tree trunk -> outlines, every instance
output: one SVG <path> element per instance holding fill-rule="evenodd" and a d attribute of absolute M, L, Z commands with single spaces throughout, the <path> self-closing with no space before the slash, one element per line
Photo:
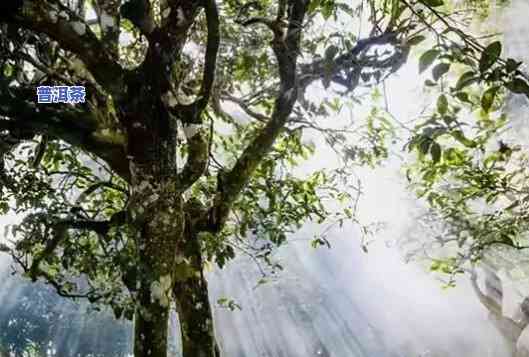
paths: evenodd
<path fill-rule="evenodd" d="M 171 273 L 168 267 L 170 267 L 172 262 L 167 249 L 162 249 L 161 245 L 153 244 L 157 240 L 153 237 L 143 238 L 142 240 L 148 249 L 140 253 L 139 288 L 137 292 L 136 308 L 134 326 L 134 357 L 167 357 L 167 348 L 168 322 L 170 307 L 169 293 L 172 282 Z"/>
<path fill-rule="evenodd" d="M 167 343 L 168 327 L 169 307 L 162 306 L 157 303 L 148 303 L 144 306 L 139 306 L 136 311 L 134 325 L 134 357 L 167 357 Z"/>
<path fill-rule="evenodd" d="M 214 332 L 212 310 L 209 303 L 208 294 L 207 282 L 201 271 L 200 273 L 181 282 L 177 282 L 174 288 L 177 309 L 182 332 L 182 349 L 184 357 L 220 357 L 220 351 L 216 341 Z"/>
<path fill-rule="evenodd" d="M 183 239 L 183 217 L 180 196 L 174 194 L 174 186 L 171 182 L 149 184 L 143 183 L 143 190 L 139 198 L 140 202 L 135 203 L 137 208 L 142 208 L 139 213 L 136 208 L 135 225 L 138 255 L 138 266 L 136 298 L 136 303 L 134 343 L 134 357 L 167 357 L 168 321 L 172 297 L 172 289 L 174 282 L 175 257 L 178 245 Z"/>
<path fill-rule="evenodd" d="M 177 175 L 176 150 L 176 128 L 172 128 L 167 113 L 161 104 L 156 102 L 154 106 L 159 109 L 151 116 L 157 119 L 149 121 L 147 129 L 141 125 L 130 125 L 128 151 L 131 157 L 131 193 L 128 204 L 128 210 L 131 227 L 135 236 L 138 262 L 137 285 L 131 289 L 136 296 L 136 301 L 134 353 L 135 357 L 167 357 L 168 318 L 172 299 L 176 302 L 181 323 L 184 357 L 218 357 L 213 331 L 212 319 L 206 282 L 202 275 L 201 251 L 196 234 L 191 235 L 194 215 L 184 208 L 181 183 Z M 142 108 L 149 108 L 151 104 L 147 103 Z"/>

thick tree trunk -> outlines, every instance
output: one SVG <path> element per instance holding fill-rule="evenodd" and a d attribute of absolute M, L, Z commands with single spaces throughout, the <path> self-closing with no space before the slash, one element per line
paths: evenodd
<path fill-rule="evenodd" d="M 168 326 L 169 308 L 156 303 L 138 307 L 135 315 L 134 328 L 134 357 L 167 357 L 167 348 Z"/>
<path fill-rule="evenodd" d="M 129 144 L 128 151 L 131 157 L 131 194 L 129 200 L 128 210 L 131 227 L 135 236 L 138 262 L 137 284 L 130 289 L 136 296 L 135 332 L 134 351 L 135 357 L 167 357 L 168 318 L 172 299 L 176 299 L 181 321 L 184 351 L 184 357 L 218 357 L 216 350 L 206 282 L 202 276 L 202 263 L 200 257 L 200 248 L 196 235 L 192 234 L 192 215 L 186 209 L 184 214 L 181 180 L 177 174 L 176 151 L 176 128 L 172 127 L 166 111 L 160 103 L 155 102 L 153 107 L 157 108 L 150 121 L 146 127 L 140 124 L 129 127 Z M 149 101 L 142 108 L 150 108 Z M 132 122 L 141 115 L 131 117 Z"/>
<path fill-rule="evenodd" d="M 220 351 L 216 341 L 214 332 L 212 311 L 209 303 L 208 294 L 207 282 L 202 273 L 200 273 L 182 282 L 177 282 L 174 290 L 179 319 L 182 331 L 182 349 L 184 357 L 220 357 Z"/>
<path fill-rule="evenodd" d="M 168 320 L 172 297 L 172 289 L 174 282 L 175 257 L 178 245 L 183 239 L 183 217 L 180 197 L 174 194 L 174 188 L 169 180 L 160 184 L 155 183 L 150 185 L 139 183 L 144 187 L 141 196 L 141 201 L 136 204 L 140 211 L 136 217 L 136 229 L 138 256 L 138 266 L 136 300 L 134 353 L 134 357 L 167 357 Z"/>
<path fill-rule="evenodd" d="M 153 237 L 141 239 L 148 248 L 150 248 L 140 254 L 139 289 L 137 293 L 136 308 L 134 326 L 134 357 L 167 357 L 167 348 L 168 322 L 170 307 L 170 290 L 172 283 L 172 275 L 169 268 L 171 266 L 172 260 L 167 249 L 163 249 L 163 245 L 153 244 L 157 240 Z"/>

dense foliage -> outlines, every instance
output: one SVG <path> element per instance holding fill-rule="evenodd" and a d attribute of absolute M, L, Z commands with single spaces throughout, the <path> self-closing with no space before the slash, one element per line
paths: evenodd
<path fill-rule="evenodd" d="M 510 58 L 502 59 L 502 44 L 498 41 L 493 41 L 483 48 L 461 34 L 462 46 L 451 43 L 448 47 L 441 36 L 439 43 L 420 57 L 420 65 L 422 69 L 432 66 L 432 80 L 426 80 L 426 87 L 440 82 L 442 90 L 437 92 L 433 107 L 413 129 L 414 133 L 406 148 L 418 152 L 418 160 L 407 167 L 406 174 L 417 194 L 426 201 L 430 211 L 424 216 L 425 222 L 437 222 L 441 224 L 430 226 L 430 234 L 434 238 L 429 250 L 434 256 L 431 269 L 449 275 L 448 286 L 455 284 L 455 275 L 469 271 L 480 261 L 485 251 L 500 246 L 522 249 L 526 248 L 527 218 L 527 149 L 515 131 L 521 120 L 517 115 L 523 114 L 523 106 L 529 96 L 526 74 L 521 70 L 522 62 Z M 479 54 L 473 49 L 480 49 Z"/>

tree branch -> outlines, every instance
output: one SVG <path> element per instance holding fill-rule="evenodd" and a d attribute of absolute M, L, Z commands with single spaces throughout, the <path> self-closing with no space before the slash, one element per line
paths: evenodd
<path fill-rule="evenodd" d="M 123 143 L 111 140 L 103 135 L 99 135 L 104 128 L 100 128 L 99 118 L 92 112 L 83 107 L 41 105 L 37 107 L 34 103 L 35 97 L 35 89 L 27 88 L 10 88 L 0 86 L 0 103 L 4 103 L 0 107 L 0 117 L 8 118 L 0 120 L 0 131 L 17 132 L 23 131 L 35 135 L 41 134 L 60 139 L 72 145 L 77 146 L 101 158 L 119 175 L 125 180 L 129 180 L 129 170 Z"/>
<path fill-rule="evenodd" d="M 269 117 L 265 115 L 253 110 L 245 101 L 239 98 L 237 98 L 227 93 L 220 98 L 224 100 L 237 104 L 244 112 L 244 113 L 258 121 L 265 123 L 269 120 Z"/>
<path fill-rule="evenodd" d="M 215 79 L 216 63 L 220 40 L 219 17 L 217 6 L 215 0 L 206 0 L 205 9 L 208 33 L 202 84 L 198 98 L 191 104 L 187 106 L 179 106 L 176 110 L 176 114 L 182 121 L 187 140 L 188 148 L 188 155 L 186 163 L 182 171 L 177 178 L 180 190 L 184 191 L 192 185 L 195 181 L 201 177 L 207 166 L 209 154 L 209 143 L 206 137 L 206 132 L 202 127 L 203 122 L 202 115 L 209 101 Z M 196 124 L 196 128 L 192 127 Z"/>
<path fill-rule="evenodd" d="M 97 15 L 97 19 L 101 32 L 101 41 L 106 44 L 113 58 L 118 59 L 119 57 L 120 17 L 120 1 L 96 0 L 93 4 Z"/>
<path fill-rule="evenodd" d="M 112 55 L 97 38 L 88 25 L 70 9 L 58 2 L 38 1 L 25 1 L 23 8 L 19 11 L 9 20 L 25 28 L 47 35 L 55 40 L 64 48 L 76 54 L 98 82 L 111 94 L 118 96 L 122 93 L 123 69 L 112 57 Z"/>
<path fill-rule="evenodd" d="M 220 41 L 219 15 L 217 5 L 215 0 L 205 0 L 205 10 L 207 26 L 207 42 L 204 62 L 203 77 L 199 94 L 194 102 L 188 105 L 178 105 L 170 111 L 181 119 L 183 123 L 192 124 L 202 124 L 201 116 L 207 105 L 211 96 L 211 93 L 215 79 L 216 64 Z"/>
<path fill-rule="evenodd" d="M 82 220 L 66 219 L 60 219 L 46 225 L 52 235 L 52 238 L 46 240 L 46 244 L 43 251 L 34 258 L 29 268 L 29 275 L 35 281 L 39 275 L 41 275 L 40 263 L 54 252 L 57 247 L 68 237 L 68 229 L 92 231 L 101 236 L 105 236 L 108 232 L 113 222 L 109 221 Z"/>
<path fill-rule="evenodd" d="M 272 47 L 278 63 L 278 69 L 280 80 L 280 88 L 279 93 L 275 101 L 273 113 L 269 121 L 260 131 L 256 137 L 245 149 L 231 170 L 227 173 L 219 172 L 217 188 L 213 206 L 209 212 L 208 221 L 201 229 L 217 232 L 221 230 L 228 217 L 232 206 L 262 160 L 271 149 L 276 139 L 283 129 L 292 111 L 297 98 L 298 82 L 296 71 L 296 65 L 301 35 L 300 29 L 304 19 L 308 4 L 303 0 L 289 0 L 288 5 L 290 13 L 288 20 L 288 30 L 274 33 L 274 38 L 272 42 Z"/>
<path fill-rule="evenodd" d="M 388 63 L 380 61 L 378 63 L 376 58 L 367 63 L 363 63 L 359 56 L 375 46 L 386 45 L 394 45 L 397 56 L 392 58 L 398 59 L 401 54 L 407 56 L 407 52 L 403 49 L 396 48 L 400 42 L 398 38 L 398 32 L 388 32 L 383 34 L 359 40 L 351 50 L 336 57 L 330 63 L 325 59 L 318 59 L 311 63 L 300 65 L 300 87 L 305 88 L 314 81 L 325 78 L 326 77 L 343 85 L 347 86 L 346 82 L 340 74 L 343 70 L 353 70 L 358 67 L 365 66 L 371 66 L 376 69 L 378 64 L 382 67 Z"/>

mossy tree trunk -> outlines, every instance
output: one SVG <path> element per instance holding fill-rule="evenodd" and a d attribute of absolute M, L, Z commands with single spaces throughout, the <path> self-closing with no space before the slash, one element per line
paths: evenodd
<path fill-rule="evenodd" d="M 220 357 L 220 351 L 214 334 L 212 310 L 209 303 L 208 294 L 207 281 L 201 273 L 196 276 L 190 277 L 184 282 L 178 282 L 175 286 L 174 290 L 177 297 L 176 303 L 182 334 L 182 348 L 183 356 L 188 357 Z"/>
<path fill-rule="evenodd" d="M 209 301 L 208 284 L 203 271 L 204 264 L 200 239 L 201 218 L 206 210 L 198 200 L 189 199 L 184 206 L 185 218 L 184 240 L 178 250 L 180 253 L 177 257 L 177 262 L 175 272 L 175 281 L 172 292 L 176 307 L 181 328 L 183 357 L 220 357 L 220 351 L 216 339 L 214 330 L 212 309 Z"/>
<path fill-rule="evenodd" d="M 176 160 L 176 132 L 159 124 L 168 122 L 165 112 L 161 119 L 158 115 L 163 112 L 159 109 L 147 120 L 142 120 L 146 125 L 129 128 L 129 137 L 133 137 L 129 144 L 131 189 L 128 207 L 129 228 L 135 241 L 137 264 L 135 286 L 128 287 L 135 296 L 136 305 L 134 323 L 134 357 L 167 357 L 168 320 L 170 311 L 175 273 L 175 264 L 178 248 L 184 239 L 184 218 L 181 193 L 178 186 Z"/>
<path fill-rule="evenodd" d="M 179 196 L 174 196 L 173 184 L 162 181 L 161 185 L 155 182 L 146 198 L 142 195 L 141 200 L 138 204 L 141 210 L 142 204 L 145 211 L 141 217 L 139 212 L 135 217 L 138 255 L 138 265 L 136 301 L 134 353 L 135 357 L 167 357 L 168 321 L 172 297 L 172 289 L 174 278 L 175 259 L 177 252 L 178 243 L 183 239 L 183 222 Z M 148 205 L 150 201 L 156 199 L 152 205 Z M 144 182 L 143 187 L 148 186 Z"/>
<path fill-rule="evenodd" d="M 167 357 L 167 352 L 168 319 L 169 313 L 169 308 L 155 304 L 146 302 L 137 308 L 134 324 L 134 357 Z"/>

